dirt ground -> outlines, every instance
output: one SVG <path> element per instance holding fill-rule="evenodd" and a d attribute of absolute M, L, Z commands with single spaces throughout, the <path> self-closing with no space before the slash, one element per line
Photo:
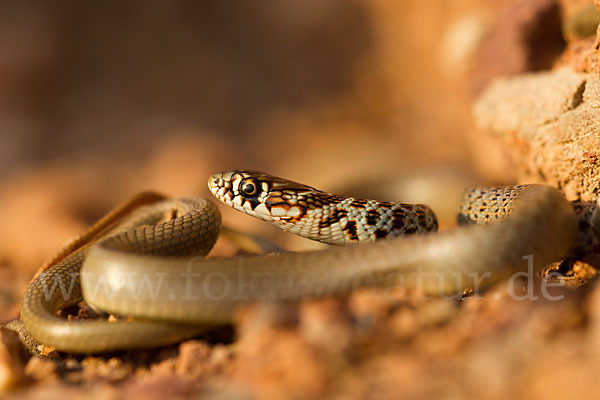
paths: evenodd
<path fill-rule="evenodd" d="M 571 0 L 335 1 L 239 1 L 234 8 L 219 1 L 178 1 L 172 2 L 109 2 L 94 6 L 83 3 L 0 3 L 0 202 L 0 324 L 19 318 L 21 298 L 34 272 L 70 238 L 82 232 L 111 207 L 140 190 L 152 189 L 173 196 L 209 196 L 205 181 L 212 172 L 240 168 L 262 170 L 331 191 L 360 186 L 366 178 L 416 175 L 422 170 L 451 172 L 485 184 L 538 180 L 564 189 L 571 201 L 590 202 L 598 197 L 598 65 L 597 12 L 590 1 Z M 432 298 L 401 289 L 359 290 L 349 295 L 278 305 L 248 305 L 237 310 L 235 323 L 182 343 L 158 349 L 120 352 L 91 357 L 54 353 L 42 358 L 24 354 L 11 330 L 0 328 L 0 394 L 8 399 L 50 399 L 62 397 L 93 399 L 137 398 L 298 399 L 319 398 L 526 398 L 530 399 L 597 398 L 600 348 L 600 292 L 595 280 L 594 253 L 568 270 L 568 285 L 559 282 L 547 292 L 537 279 L 502 282 L 479 294 L 460 299 Z M 270 241 L 287 250 L 302 251 L 319 247 L 219 205 L 226 225 Z M 209 256 L 234 256 L 240 249 L 221 239 Z"/>

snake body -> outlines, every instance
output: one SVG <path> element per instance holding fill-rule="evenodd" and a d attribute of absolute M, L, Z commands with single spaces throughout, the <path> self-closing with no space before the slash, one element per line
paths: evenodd
<path fill-rule="evenodd" d="M 388 203 L 335 196 L 298 183 L 251 171 L 233 171 L 212 175 L 209 180 L 209 189 L 221 201 L 241 211 L 272 222 L 286 230 L 330 243 L 368 242 L 359 245 L 335 246 L 325 250 L 264 256 L 254 255 L 222 259 L 203 259 L 218 236 L 220 216 L 215 205 L 204 199 L 163 200 L 138 209 L 97 239 L 77 250 L 35 278 L 27 290 L 22 307 L 22 318 L 26 328 L 36 340 L 63 351 L 82 353 L 93 353 L 111 350 L 150 347 L 173 342 L 198 333 L 204 326 L 230 322 L 236 305 L 251 301 L 280 301 L 347 292 L 357 287 L 402 285 L 432 294 L 458 294 L 469 288 L 482 288 L 526 267 L 528 255 L 535 269 L 566 255 L 577 234 L 577 225 L 571 205 L 558 190 L 542 185 L 525 185 L 500 188 L 479 188 L 465 192 L 459 212 L 459 221 L 472 225 L 433 234 L 437 227 L 435 216 L 427 206 Z M 60 308 L 82 299 L 103 310 L 133 318 L 108 322 L 104 320 L 66 320 L 55 315 Z M 66 294 L 58 289 L 46 296 L 54 282 L 68 283 L 72 290 Z"/>

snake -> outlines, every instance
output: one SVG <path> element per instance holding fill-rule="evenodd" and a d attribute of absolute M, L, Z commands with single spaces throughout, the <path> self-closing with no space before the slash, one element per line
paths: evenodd
<path fill-rule="evenodd" d="M 144 194 L 111 211 L 85 234 L 72 242 L 33 279 L 25 293 L 20 314 L 24 327 L 36 341 L 59 351 L 86 354 L 161 346 L 195 336 L 212 326 L 232 323 L 236 307 L 245 303 L 294 301 L 328 295 L 344 295 L 358 288 L 404 287 L 433 295 L 459 295 L 467 290 L 480 290 L 529 267 L 539 269 L 567 254 L 577 235 L 578 228 L 572 205 L 557 188 L 539 184 L 470 188 L 463 193 L 458 214 L 459 226 L 438 232 L 436 215 L 427 205 L 386 202 L 334 195 L 300 183 L 254 171 L 234 170 L 211 175 L 208 181 L 209 190 L 220 202 L 259 219 L 267 221 L 289 232 L 329 244 L 326 249 L 270 254 L 248 254 L 225 258 L 205 258 L 219 236 L 221 218 L 217 205 L 205 198 L 170 199 L 158 194 Z M 59 310 L 83 300 L 91 306 L 118 317 L 110 319 L 65 318 L 58 315 Z"/>

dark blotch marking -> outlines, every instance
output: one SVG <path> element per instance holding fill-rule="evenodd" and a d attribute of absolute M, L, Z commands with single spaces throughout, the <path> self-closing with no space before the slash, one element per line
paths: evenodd
<path fill-rule="evenodd" d="M 287 203 L 280 197 L 273 197 L 269 196 L 264 202 L 265 206 L 270 213 L 271 211 L 273 206 L 287 205 Z"/>
<path fill-rule="evenodd" d="M 401 209 L 394 209 L 392 215 L 392 229 L 395 230 L 401 230 L 405 228 L 406 222 L 406 216 L 405 212 Z"/>
<path fill-rule="evenodd" d="M 281 197 L 269 196 L 265 201 L 265 205 L 270 208 L 270 207 L 280 205 L 287 205 L 287 201 L 286 203 Z"/>
<path fill-rule="evenodd" d="M 427 227 L 427 219 L 424 213 L 425 212 L 419 212 L 417 213 L 418 223 L 419 225 L 425 227 Z"/>
<path fill-rule="evenodd" d="M 350 203 L 351 208 L 352 207 L 359 208 L 361 209 L 366 207 L 367 202 L 366 200 L 356 199 Z"/>
<path fill-rule="evenodd" d="M 323 220 L 319 223 L 319 227 L 322 229 L 330 226 L 338 222 L 343 218 L 347 216 L 347 211 L 338 209 L 335 209 L 333 212 L 327 219 Z"/>
<path fill-rule="evenodd" d="M 380 228 L 381 229 L 377 229 L 374 233 L 375 237 L 378 239 L 387 237 L 388 233 L 388 231 L 384 229 Z"/>
<path fill-rule="evenodd" d="M 373 209 L 371 210 L 369 210 L 366 215 L 366 220 L 368 225 L 372 226 L 376 225 L 380 218 L 380 215 L 378 211 Z"/>
<path fill-rule="evenodd" d="M 252 198 L 248 198 L 247 197 L 246 202 L 250 203 L 250 206 L 253 211 L 260 203 L 260 201 L 255 197 Z"/>
<path fill-rule="evenodd" d="M 343 228 L 346 232 L 351 240 L 358 241 L 357 229 L 355 221 L 349 221 Z"/>
<path fill-rule="evenodd" d="M 408 226 L 410 227 L 406 227 L 404 232 L 406 233 L 404 234 L 412 234 L 417 232 L 417 228 L 414 226 Z"/>

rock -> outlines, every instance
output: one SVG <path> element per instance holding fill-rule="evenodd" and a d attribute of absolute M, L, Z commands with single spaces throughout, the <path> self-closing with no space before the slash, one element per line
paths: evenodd
<path fill-rule="evenodd" d="M 586 75 L 577 73 L 568 68 L 565 68 L 551 72 L 530 73 L 497 79 L 484 91 L 476 103 L 473 110 L 475 119 L 480 129 L 502 135 L 515 134 L 522 139 L 526 139 L 532 136 L 540 126 L 556 120 L 567 111 L 571 110 L 581 103 L 583 90 L 587 79 Z"/>
<path fill-rule="evenodd" d="M 321 349 L 326 352 L 335 353 L 341 352 L 349 346 L 352 341 L 353 331 L 353 324 L 352 317 L 349 312 L 347 303 L 342 299 L 334 297 L 328 297 L 323 299 L 305 301 L 301 303 L 300 310 L 301 321 L 299 327 L 300 333 L 309 343 Z"/>
<path fill-rule="evenodd" d="M 32 357 L 27 364 L 25 371 L 28 377 L 32 378 L 36 381 L 44 381 L 46 382 L 58 380 L 57 365 L 54 361 L 48 359 L 36 357 Z"/>
<path fill-rule="evenodd" d="M 565 47 L 565 42 L 562 37 L 559 0 L 517 0 L 508 2 L 507 6 L 500 10 L 491 29 L 488 34 L 483 40 L 472 67 L 469 78 L 473 92 L 478 93 L 490 82 L 495 78 L 530 71 L 534 71 L 549 68 Z"/>
<path fill-rule="evenodd" d="M 206 369 L 207 362 L 210 358 L 211 354 L 211 348 L 206 343 L 195 340 L 191 340 L 183 343 L 179 346 L 179 356 L 175 363 L 175 369 L 176 373 L 183 375 L 187 374 L 196 375 L 203 373 Z"/>
<path fill-rule="evenodd" d="M 12 388 L 26 382 L 27 378 L 25 371 L 25 364 L 28 356 L 26 351 L 20 341 L 17 334 L 13 331 L 4 327 L 0 327 L 0 395 L 6 392 Z"/>
<path fill-rule="evenodd" d="M 497 134 L 511 146 L 516 163 L 519 167 L 519 180 L 523 182 L 542 182 L 561 188 L 570 200 L 595 201 L 600 185 L 600 81 L 592 74 L 579 74 L 565 67 L 554 71 L 499 79 L 486 90 L 474 106 L 474 116 L 480 128 Z"/>

